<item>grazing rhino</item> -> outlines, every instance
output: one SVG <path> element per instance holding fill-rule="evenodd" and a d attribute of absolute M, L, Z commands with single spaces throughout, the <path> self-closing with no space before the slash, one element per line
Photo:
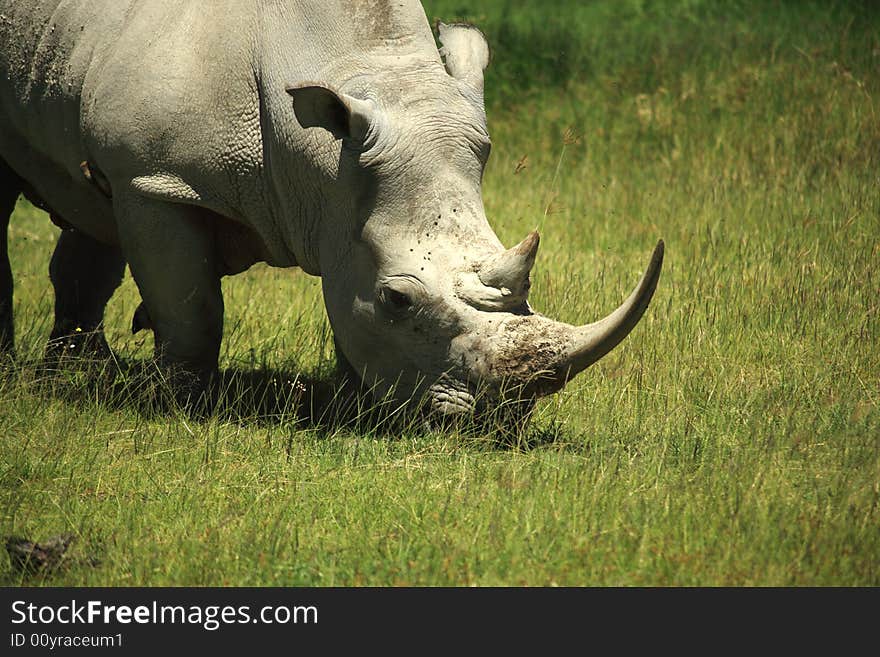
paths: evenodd
<path fill-rule="evenodd" d="M 49 267 L 56 298 L 53 340 L 79 330 L 100 332 L 104 309 L 128 265 L 144 301 L 143 321 L 155 330 L 158 359 L 192 374 L 202 386 L 216 369 L 223 322 L 222 276 L 240 272 L 260 261 L 321 276 L 324 299 L 340 357 L 378 394 L 423 398 L 437 411 L 454 414 L 474 410 L 478 391 L 485 389 L 492 405 L 506 394 L 527 401 L 555 391 L 618 344 L 642 317 L 655 289 L 662 264 L 662 241 L 632 295 L 606 319 L 578 328 L 535 314 L 526 300 L 539 241 L 537 232 L 505 250 L 485 218 L 480 181 L 490 150 L 483 100 L 483 73 L 490 56 L 483 34 L 472 26 L 438 24 L 440 50 L 420 4 L 414 0 L 212 0 L 0 0 L 0 216 L 7 219 L 20 192 L 48 211 L 63 229 Z M 12 348 L 12 284 L 3 225 L 3 257 L 0 269 L 0 332 L 5 348 Z"/>

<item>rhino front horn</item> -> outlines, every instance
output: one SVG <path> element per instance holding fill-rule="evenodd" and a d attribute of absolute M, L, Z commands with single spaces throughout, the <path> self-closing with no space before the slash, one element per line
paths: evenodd
<path fill-rule="evenodd" d="M 554 389 L 561 388 L 569 380 L 607 354 L 627 336 L 639 321 L 650 303 L 658 283 L 664 257 L 664 242 L 660 240 L 654 250 L 650 262 L 639 283 L 626 300 L 611 314 L 595 323 L 573 328 L 563 350 L 563 354 L 553 373 L 552 380 Z"/>
<path fill-rule="evenodd" d="M 657 286 L 663 262 L 664 244 L 661 239 L 655 248 L 649 264 L 640 281 L 628 298 L 611 314 L 597 322 L 581 326 L 574 326 L 537 315 L 517 318 L 508 323 L 508 336 L 515 336 L 507 349 L 502 349 L 496 362 L 497 370 L 509 379 L 522 381 L 521 395 L 539 397 L 554 393 L 563 387 L 568 381 L 604 356 L 623 340 L 638 323 L 648 306 Z"/>
<path fill-rule="evenodd" d="M 529 274 L 534 264 L 540 240 L 537 230 L 530 233 L 523 241 L 510 249 L 491 258 L 483 264 L 478 273 L 480 281 L 485 286 L 499 289 L 503 296 L 523 301 L 526 299 L 530 285 Z"/>

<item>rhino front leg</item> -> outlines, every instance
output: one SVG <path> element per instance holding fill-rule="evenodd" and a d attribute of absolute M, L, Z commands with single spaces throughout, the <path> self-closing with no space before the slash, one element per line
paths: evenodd
<path fill-rule="evenodd" d="M 51 359 L 83 355 L 107 357 L 111 354 L 103 333 L 103 318 L 106 305 L 123 280 L 125 262 L 120 248 L 102 243 L 75 229 L 66 229 L 61 232 L 50 262 L 49 271 L 55 294 L 55 317 L 46 356 Z"/>
<path fill-rule="evenodd" d="M 131 194 L 113 197 L 122 248 L 147 310 L 154 333 L 156 354 L 160 364 L 169 373 L 178 399 L 186 403 L 197 402 L 216 370 L 223 327 L 223 302 L 213 227 L 207 214 L 198 208 L 151 199 Z"/>
<path fill-rule="evenodd" d="M 13 295 L 13 279 L 8 254 L 8 227 L 10 218 L 21 190 L 19 177 L 0 159 L 0 353 L 12 353 L 14 348 Z"/>

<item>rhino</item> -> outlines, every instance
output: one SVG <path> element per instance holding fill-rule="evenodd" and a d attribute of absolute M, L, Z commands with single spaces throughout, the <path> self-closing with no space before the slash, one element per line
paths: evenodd
<path fill-rule="evenodd" d="M 273 267 L 296 267 L 319 278 L 339 360 L 377 396 L 423 400 L 424 406 L 445 416 L 471 413 L 506 400 L 529 401 L 555 392 L 622 341 L 643 315 L 659 281 L 664 242 L 657 243 L 648 267 L 629 298 L 606 318 L 584 326 L 571 326 L 536 313 L 529 304 L 530 277 L 540 242 L 537 231 L 506 249 L 488 223 L 481 196 L 482 175 L 491 150 L 483 94 L 490 47 L 478 28 L 459 23 L 430 25 L 421 4 L 413 0 L 211 0 L 0 0 L 0 214 L 5 220 L 0 268 L 0 345 L 13 350 L 12 283 L 6 244 L 8 218 L 20 193 L 47 211 L 62 230 L 48 268 L 56 300 L 51 342 L 79 332 L 101 336 L 104 308 L 121 281 L 127 263 L 144 303 L 134 324 L 153 328 L 158 362 L 189 374 L 197 390 L 217 372 L 224 308 L 220 280 L 262 261 Z"/>

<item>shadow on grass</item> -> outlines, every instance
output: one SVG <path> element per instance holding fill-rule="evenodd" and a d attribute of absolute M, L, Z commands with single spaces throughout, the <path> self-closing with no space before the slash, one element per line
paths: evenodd
<path fill-rule="evenodd" d="M 9 558 L 9 570 L 0 570 L 0 586 L 52 586 L 65 578 L 96 569 L 101 567 L 105 550 L 103 542 L 99 540 L 90 540 L 84 541 L 74 533 L 43 538 L 40 542 L 17 536 L 8 536 L 3 538 L 4 546 Z"/>
<path fill-rule="evenodd" d="M 18 384 L 46 396 L 80 406 L 96 405 L 115 411 L 132 411 L 151 419 L 184 417 L 198 421 L 218 420 L 246 426 L 286 425 L 295 430 L 307 430 L 318 436 L 329 436 L 343 431 L 385 440 L 401 436 L 442 432 L 502 449 L 527 450 L 551 444 L 571 444 L 560 425 L 552 421 L 548 426 L 532 426 L 530 404 L 523 410 L 502 406 L 478 418 L 472 415 L 449 419 L 426 413 L 413 406 L 389 398 L 377 400 L 365 389 L 337 370 L 332 361 L 321 363 L 314 371 L 305 372 L 292 361 L 281 368 L 263 366 L 227 368 L 218 372 L 212 381 L 207 395 L 203 395 L 194 403 L 181 400 L 167 374 L 151 360 L 77 358 L 62 360 L 5 361 L 0 367 L 0 374 L 6 379 L 18 379 Z"/>

